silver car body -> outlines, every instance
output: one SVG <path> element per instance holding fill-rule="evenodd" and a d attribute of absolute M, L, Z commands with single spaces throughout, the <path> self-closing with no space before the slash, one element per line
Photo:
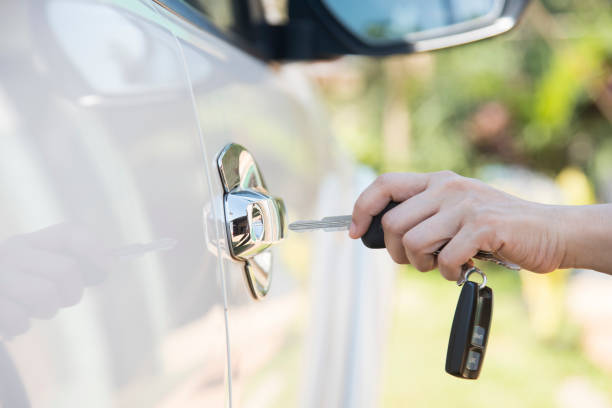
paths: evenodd
<path fill-rule="evenodd" d="M 194 25 L 172 11 L 171 5 L 145 1 L 44 0 L 3 2 L 0 15 L 0 294 L 0 405 L 47 407 L 131 407 L 252 406 L 357 407 L 377 405 L 378 382 L 388 301 L 393 278 L 391 265 L 384 252 L 369 251 L 342 233 L 291 234 L 274 248 L 272 288 L 267 298 L 257 302 L 250 297 L 241 263 L 228 256 L 222 190 L 215 157 L 227 143 L 238 143 L 249 149 L 257 161 L 272 194 L 284 198 L 290 220 L 348 213 L 357 194 L 374 176 L 354 164 L 335 146 L 317 99 L 297 65 L 273 69 L 202 26 Z"/>

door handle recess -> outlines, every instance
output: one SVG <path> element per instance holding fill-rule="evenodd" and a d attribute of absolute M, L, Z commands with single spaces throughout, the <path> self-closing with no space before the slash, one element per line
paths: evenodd
<path fill-rule="evenodd" d="M 286 234 L 285 207 L 283 200 L 270 195 L 257 165 L 251 154 L 243 147 L 237 144 L 228 144 L 219 154 L 217 163 L 224 190 L 224 208 L 225 224 L 230 254 L 234 259 L 245 262 L 245 277 L 251 293 L 255 299 L 262 299 L 270 289 L 272 267 L 271 253 L 267 248 L 282 241 Z"/>

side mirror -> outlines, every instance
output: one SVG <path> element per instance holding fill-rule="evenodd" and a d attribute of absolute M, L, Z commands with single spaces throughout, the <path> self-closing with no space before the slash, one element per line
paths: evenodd
<path fill-rule="evenodd" d="M 270 59 L 287 60 L 305 60 L 320 59 L 349 54 L 380 56 L 396 54 L 405 54 L 449 47 L 472 42 L 504 33 L 515 26 L 530 0 L 322 0 L 289 0 L 288 10 L 289 20 L 285 26 L 266 26 L 274 30 L 268 30 L 259 44 L 273 45 L 266 50 Z"/>

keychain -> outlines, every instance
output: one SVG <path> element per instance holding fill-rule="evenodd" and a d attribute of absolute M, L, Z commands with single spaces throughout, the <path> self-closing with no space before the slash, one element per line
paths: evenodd
<path fill-rule="evenodd" d="M 475 266 L 467 264 L 463 266 L 464 273 L 461 280 L 456 283 L 462 288 L 455 312 L 448 344 L 445 372 L 457 377 L 469 379 L 477 379 L 483 363 L 488 340 L 492 313 L 493 299 L 493 290 L 486 285 L 487 281 L 486 276 L 480 269 Z M 468 279 L 475 273 L 481 275 L 483 281 L 479 284 Z"/>
<path fill-rule="evenodd" d="M 476 379 L 480 372 L 487 344 L 492 312 L 493 294 L 491 288 L 486 286 L 486 275 L 470 262 L 462 266 L 463 277 L 458 283 L 462 288 L 455 312 L 448 345 L 446 364 L 446 371 L 450 374 L 461 378 Z M 326 217 L 320 220 L 305 220 L 295 222 L 289 225 L 290 230 L 302 232 L 322 229 L 326 231 L 335 231 L 348 229 L 352 221 L 352 215 Z M 400 203 L 391 201 L 380 213 L 374 216 L 367 231 L 361 238 L 365 246 L 369 248 L 385 248 L 385 244 L 381 217 Z M 494 263 L 514 271 L 520 270 L 520 266 L 507 261 L 494 252 L 478 251 L 472 258 Z M 468 279 L 474 273 L 481 275 L 483 283 L 479 284 Z M 431 254 L 438 256 L 444 245 Z"/>

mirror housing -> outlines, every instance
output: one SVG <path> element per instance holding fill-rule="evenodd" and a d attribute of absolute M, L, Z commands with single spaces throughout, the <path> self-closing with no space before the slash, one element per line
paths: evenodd
<path fill-rule="evenodd" d="M 398 54 L 407 54 L 444 48 L 460 45 L 499 35 L 508 31 L 516 26 L 530 0 L 496 0 L 499 4 L 494 13 L 490 13 L 484 17 L 445 26 L 439 26 L 434 29 L 400 35 L 381 41 L 372 36 L 372 41 L 364 40 L 364 33 L 355 33 L 355 27 L 343 20 L 342 11 L 329 6 L 330 0 L 288 0 L 288 22 L 283 25 L 274 26 L 270 25 L 260 26 L 255 45 L 267 60 L 321 60 L 349 54 L 353 55 L 384 56 Z M 354 3 L 353 7 L 375 7 L 367 4 L 375 0 Z M 392 17 L 394 10 L 389 10 L 389 17 Z M 471 0 L 457 0 L 464 3 Z M 363 15 L 367 14 L 368 10 L 363 10 Z M 442 3 L 451 4 L 448 0 Z"/>

